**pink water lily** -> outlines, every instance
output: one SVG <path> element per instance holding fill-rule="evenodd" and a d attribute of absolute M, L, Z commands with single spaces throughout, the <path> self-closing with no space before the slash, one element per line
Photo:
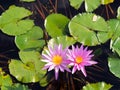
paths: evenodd
<path fill-rule="evenodd" d="M 45 65 L 43 69 L 48 69 L 48 71 L 50 71 L 54 69 L 55 71 L 55 79 L 57 80 L 58 79 L 59 71 L 60 70 L 62 72 L 66 71 L 65 70 L 69 72 L 71 72 L 69 68 L 67 67 L 68 63 L 68 61 L 66 55 L 68 48 L 63 49 L 62 45 L 61 44 L 59 45 L 55 45 L 53 49 L 52 47 L 48 45 L 48 50 L 45 51 L 47 52 L 42 54 L 42 59 L 43 57 L 42 61 L 48 63 L 46 64 Z"/>
<path fill-rule="evenodd" d="M 92 50 L 86 50 L 89 48 L 86 47 L 85 49 L 82 44 L 80 48 L 77 46 L 76 45 L 76 49 L 73 45 L 72 47 L 72 51 L 70 48 L 68 51 L 67 56 L 70 61 L 69 65 L 73 66 L 72 73 L 73 75 L 76 71 L 76 70 L 80 71 L 80 69 L 85 77 L 87 76 L 85 68 L 85 66 L 90 66 L 94 64 L 98 64 L 96 63 L 98 62 L 94 61 L 91 60 L 94 55 L 90 53 L 92 53 Z"/>

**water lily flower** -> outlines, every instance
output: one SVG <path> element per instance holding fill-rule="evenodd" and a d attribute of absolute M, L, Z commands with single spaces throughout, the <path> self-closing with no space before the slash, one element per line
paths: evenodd
<path fill-rule="evenodd" d="M 67 56 L 70 61 L 69 65 L 73 66 L 72 70 L 72 74 L 73 74 L 77 71 L 76 70 L 80 71 L 80 69 L 85 77 L 87 76 L 85 68 L 85 66 L 90 66 L 94 64 L 98 64 L 96 63 L 98 62 L 94 61 L 91 60 L 94 55 L 90 53 L 92 53 L 92 50 L 87 50 L 88 48 L 87 47 L 85 48 L 84 49 L 83 45 L 81 45 L 80 49 L 77 45 L 76 48 L 73 46 L 72 45 L 72 50 L 69 49 L 67 55 Z"/>
<path fill-rule="evenodd" d="M 43 57 L 42 61 L 48 63 L 46 64 L 45 65 L 43 69 L 48 69 L 48 71 L 50 71 L 54 69 L 55 71 L 55 77 L 56 81 L 58 78 L 59 70 L 62 72 L 66 71 L 65 70 L 69 72 L 71 72 L 69 68 L 67 67 L 68 65 L 68 61 L 66 55 L 68 48 L 63 49 L 62 45 L 61 44 L 59 45 L 55 45 L 53 49 L 49 44 L 48 46 L 48 50 L 46 50 L 46 55 L 44 52 L 42 55 L 42 59 Z"/>

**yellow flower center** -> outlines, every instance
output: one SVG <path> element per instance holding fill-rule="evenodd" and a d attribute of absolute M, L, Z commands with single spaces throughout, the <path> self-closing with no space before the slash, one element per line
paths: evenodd
<path fill-rule="evenodd" d="M 84 59 L 80 56 L 76 57 L 75 61 L 76 59 L 76 63 L 80 64 L 83 60 Z"/>
<path fill-rule="evenodd" d="M 53 63 L 57 65 L 60 65 L 62 62 L 62 57 L 59 55 L 55 55 L 52 60 L 53 60 Z"/>

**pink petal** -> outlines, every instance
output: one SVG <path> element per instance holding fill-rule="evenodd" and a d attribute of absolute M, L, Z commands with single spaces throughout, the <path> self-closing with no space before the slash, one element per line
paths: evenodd
<path fill-rule="evenodd" d="M 85 61 L 85 66 L 90 66 L 94 64 L 95 64 L 99 63 L 95 61 L 87 61 L 86 63 Z"/>
<path fill-rule="evenodd" d="M 72 44 L 72 48 L 71 55 L 74 59 L 76 57 L 75 52 L 75 48 Z"/>
<path fill-rule="evenodd" d="M 61 55 L 62 49 L 62 45 L 59 45 L 58 48 L 58 52 L 56 52 L 60 55 Z"/>
<path fill-rule="evenodd" d="M 49 68 L 52 64 L 53 63 L 49 63 L 45 64 L 45 66 L 43 68 L 44 70 Z"/>
<path fill-rule="evenodd" d="M 72 63 L 72 62 L 68 65 L 73 66 L 74 66 L 75 63 Z"/>
<path fill-rule="evenodd" d="M 65 69 L 67 72 L 71 72 L 71 70 L 70 69 L 66 67 Z"/>
<path fill-rule="evenodd" d="M 80 65 L 76 65 L 76 66 L 79 72 L 80 69 L 81 71 Z"/>
<path fill-rule="evenodd" d="M 58 79 L 59 69 L 60 68 L 55 67 L 55 79 L 57 80 Z"/>
<path fill-rule="evenodd" d="M 83 45 L 81 45 L 80 50 L 81 51 L 83 52 L 84 48 Z"/>
<path fill-rule="evenodd" d="M 52 71 L 50 70 L 54 69 L 55 65 L 51 65 L 48 70 L 48 71 Z"/>
<path fill-rule="evenodd" d="M 86 77 L 87 76 L 86 71 L 84 67 L 81 67 L 81 70 L 84 76 Z"/>
<path fill-rule="evenodd" d="M 68 54 L 67 55 L 67 56 L 70 61 L 74 61 L 74 58 L 69 50 L 70 53 Z"/>
<path fill-rule="evenodd" d="M 74 74 L 76 72 L 77 68 L 75 65 L 72 70 L 72 74 Z"/>
<path fill-rule="evenodd" d="M 45 50 L 46 52 L 49 56 L 50 57 L 52 57 L 50 52 L 47 50 Z"/>
<path fill-rule="evenodd" d="M 44 70 L 45 70 L 49 68 L 51 66 L 45 66 L 41 69 Z"/>
<path fill-rule="evenodd" d="M 49 55 L 43 54 L 42 53 L 43 58 L 50 60 L 51 60 L 51 57 L 47 56 Z"/>
<path fill-rule="evenodd" d="M 64 70 L 60 65 L 59 67 L 60 71 L 64 72 Z"/>
<path fill-rule="evenodd" d="M 51 62 L 47 62 L 49 63 L 45 64 L 45 66 L 50 66 L 54 64 Z"/>
<path fill-rule="evenodd" d="M 43 59 L 40 61 L 49 63 L 50 61 L 51 60 Z"/>
<path fill-rule="evenodd" d="M 53 51 L 52 47 L 48 45 L 48 48 L 51 55 L 53 55 Z"/>

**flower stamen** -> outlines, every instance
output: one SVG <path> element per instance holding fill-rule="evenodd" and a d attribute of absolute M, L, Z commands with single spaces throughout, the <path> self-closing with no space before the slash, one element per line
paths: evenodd
<path fill-rule="evenodd" d="M 77 64 L 80 64 L 83 60 L 84 59 L 80 56 L 77 56 L 76 59 L 75 59 Z"/>
<path fill-rule="evenodd" d="M 59 65 L 62 63 L 62 57 L 59 55 L 55 55 L 55 57 L 54 55 L 52 59 L 54 64 Z"/>

